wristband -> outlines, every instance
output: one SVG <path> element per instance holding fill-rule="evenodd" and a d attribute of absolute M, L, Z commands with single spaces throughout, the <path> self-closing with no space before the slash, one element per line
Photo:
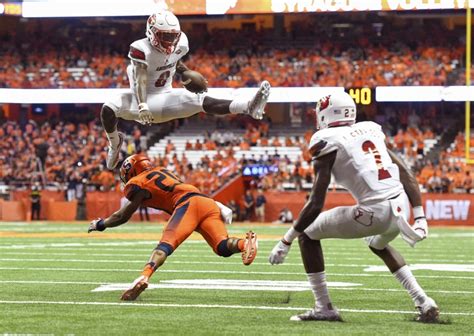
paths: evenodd
<path fill-rule="evenodd" d="M 291 227 L 286 233 L 283 238 L 282 241 L 283 243 L 287 245 L 291 245 L 292 241 L 297 237 L 298 237 L 300 233 L 295 230 L 294 227 Z"/>
<path fill-rule="evenodd" d="M 106 229 L 104 219 L 100 219 L 96 224 L 96 230 L 99 231 L 104 231 Z"/>
<path fill-rule="evenodd" d="M 416 220 L 421 218 L 425 218 L 425 214 L 422 206 L 415 206 L 414 208 L 413 206 L 413 211 L 414 219 Z"/>
<path fill-rule="evenodd" d="M 149 108 L 147 104 L 148 103 L 140 103 L 138 106 L 139 112 L 142 112 L 144 110 L 149 110 Z"/>

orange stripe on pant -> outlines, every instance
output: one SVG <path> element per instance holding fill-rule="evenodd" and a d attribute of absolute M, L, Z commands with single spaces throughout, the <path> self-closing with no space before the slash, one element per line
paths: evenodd
<path fill-rule="evenodd" d="M 220 210 L 214 200 L 210 198 L 199 196 L 194 196 L 183 204 L 178 206 L 174 211 L 163 233 L 160 243 L 166 243 L 172 246 L 174 251 L 183 242 L 195 231 L 200 233 L 217 254 L 217 247 L 220 242 L 228 238 L 228 234 L 224 223 L 221 218 Z"/>

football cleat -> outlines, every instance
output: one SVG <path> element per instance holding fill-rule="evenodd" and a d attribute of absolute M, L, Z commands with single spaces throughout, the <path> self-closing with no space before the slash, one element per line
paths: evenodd
<path fill-rule="evenodd" d="M 292 316 L 290 319 L 292 321 L 338 321 L 342 322 L 342 319 L 337 309 L 330 309 L 332 310 L 327 309 L 323 310 L 319 308 L 314 308 L 304 313 Z"/>
<path fill-rule="evenodd" d="M 134 281 L 130 288 L 123 293 L 121 297 L 121 300 L 126 301 L 132 301 L 136 300 L 141 293 L 148 287 L 148 277 L 143 275 L 142 275 Z"/>
<path fill-rule="evenodd" d="M 271 86 L 269 82 L 265 80 L 261 83 L 259 88 L 255 95 L 249 103 L 248 108 L 246 112 L 250 115 L 255 119 L 260 120 L 263 118 L 263 114 L 265 113 L 264 109 L 267 103 L 270 93 Z"/>
<path fill-rule="evenodd" d="M 257 254 L 258 246 L 258 242 L 256 233 L 250 231 L 246 233 L 246 238 L 244 244 L 244 249 L 242 252 L 242 260 L 244 265 L 250 265 L 254 260 Z"/>
<path fill-rule="evenodd" d="M 416 306 L 419 312 L 419 315 L 417 316 L 416 321 L 426 323 L 439 323 L 439 309 L 437 305 L 434 300 L 429 297 L 427 297 L 424 301 L 424 302 Z"/>
<path fill-rule="evenodd" d="M 117 166 L 119 159 L 119 155 L 124 139 L 124 134 L 118 132 L 119 142 L 118 146 L 114 148 L 110 145 L 109 144 L 108 150 L 106 164 L 108 169 L 112 170 L 113 169 Z"/>

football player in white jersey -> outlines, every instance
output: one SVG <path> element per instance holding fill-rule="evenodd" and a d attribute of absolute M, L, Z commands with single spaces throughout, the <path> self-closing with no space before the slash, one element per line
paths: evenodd
<path fill-rule="evenodd" d="M 389 243 L 399 234 L 411 245 L 427 237 L 428 228 L 422 205 L 421 196 L 417 182 L 403 162 L 387 149 L 384 141 L 385 137 L 380 125 L 373 122 L 356 122 L 356 105 L 348 93 L 343 92 L 324 97 L 317 103 L 316 112 L 319 130 L 311 138 L 310 147 L 316 177 L 309 197 L 297 220 L 271 252 L 269 259 L 271 264 L 282 264 L 294 239 L 298 238 L 304 266 L 315 297 L 315 307 L 303 314 L 293 316 L 290 320 L 301 321 L 316 320 L 341 321 L 340 315 L 330 300 L 327 288 L 323 255 L 320 240 L 327 238 L 365 238 L 370 249 L 383 260 L 389 269 L 411 296 L 419 313 L 417 320 L 423 322 L 438 322 L 439 310 L 434 300 L 427 296 L 416 280 L 400 254 Z M 339 185 L 343 186 L 350 192 L 357 202 L 356 206 L 340 206 L 321 213 L 331 177 L 331 172 Z M 413 210 L 415 222 L 411 227 L 407 221 L 410 215 L 410 203 Z"/>
<path fill-rule="evenodd" d="M 146 38 L 135 41 L 131 44 L 128 56 L 132 63 L 126 68 L 131 88 L 130 92 L 124 93 L 105 103 L 101 111 L 101 120 L 109 141 L 109 148 L 107 158 L 107 167 L 112 170 L 118 164 L 120 150 L 124 135 L 117 131 L 118 118 L 137 121 L 143 124 L 160 123 L 175 119 L 189 117 L 202 111 L 213 115 L 238 114 L 247 114 L 256 119 L 262 119 L 270 91 L 270 84 L 264 80 L 251 100 L 227 100 L 217 99 L 206 96 L 207 82 L 200 74 L 187 68 L 181 59 L 189 51 L 188 40 L 185 34 L 181 31 L 179 22 L 176 16 L 169 11 L 163 10 L 150 16 L 147 21 Z M 172 88 L 172 78 L 176 72 L 186 80 L 182 83 L 189 91 L 176 90 Z"/>

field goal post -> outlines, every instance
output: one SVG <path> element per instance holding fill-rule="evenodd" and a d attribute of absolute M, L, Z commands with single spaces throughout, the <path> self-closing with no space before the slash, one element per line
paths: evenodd
<path fill-rule="evenodd" d="M 467 164 L 474 164 L 474 160 L 471 156 L 471 140 L 470 142 L 471 134 L 471 103 L 469 99 L 469 95 L 471 83 L 471 38 L 472 26 L 471 28 L 472 20 L 472 12 L 470 2 L 468 2 L 466 10 L 466 69 L 465 73 L 466 81 L 466 86 L 468 94 L 468 98 L 465 103 L 465 158 Z"/>

